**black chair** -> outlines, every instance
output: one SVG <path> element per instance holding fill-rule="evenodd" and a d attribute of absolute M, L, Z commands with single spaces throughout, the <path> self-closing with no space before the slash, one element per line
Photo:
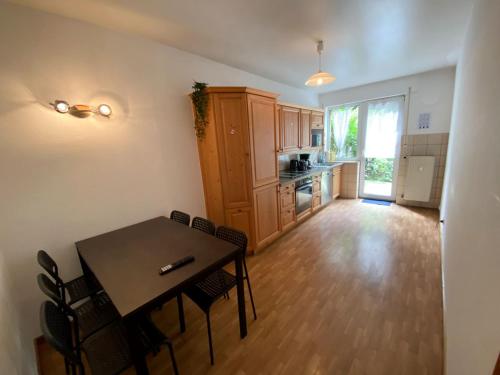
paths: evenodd
<path fill-rule="evenodd" d="M 189 226 L 190 220 L 190 215 L 180 211 L 174 210 L 173 210 L 170 215 L 170 219 L 185 225 Z"/>
<path fill-rule="evenodd" d="M 60 294 L 66 304 L 71 305 L 81 300 L 97 293 L 103 289 L 94 278 L 90 283 L 85 276 L 81 276 L 68 282 L 63 282 L 58 273 L 58 267 L 55 261 L 43 250 L 39 250 L 37 254 L 37 260 L 40 265 L 54 280 L 57 286 L 60 290 Z M 69 295 L 69 301 L 66 300 L 66 290 Z"/>
<path fill-rule="evenodd" d="M 70 365 L 71 374 L 76 375 L 85 373 L 81 352 L 85 353 L 92 375 L 109 375 L 118 374 L 132 365 L 132 358 L 124 327 L 119 321 L 109 325 L 86 339 L 83 343 L 79 342 L 77 329 L 72 332 L 70 319 L 52 302 L 48 301 L 41 304 L 40 315 L 40 321 L 42 333 L 49 344 L 61 354 Z M 153 340 L 157 340 L 168 346 L 175 375 L 177 375 L 178 371 L 171 341 L 158 330 L 151 321 L 146 320 L 139 323 L 137 339 L 139 355 L 145 355 L 150 351 Z"/>
<path fill-rule="evenodd" d="M 88 301 L 86 301 L 76 307 L 71 307 L 65 303 L 59 294 L 57 286 L 44 274 L 39 274 L 37 277 L 38 284 L 43 293 L 56 303 L 60 310 L 72 318 L 75 326 L 79 329 L 79 336 L 83 340 L 94 333 L 121 317 L 105 292 L 91 297 Z"/>
<path fill-rule="evenodd" d="M 195 217 L 192 221 L 191 226 L 193 228 L 204 232 L 211 235 L 214 235 L 216 230 L 215 226 L 210 220 L 199 217 Z"/>
<path fill-rule="evenodd" d="M 236 285 L 236 277 L 232 274 L 223 269 L 219 269 L 200 282 L 187 288 L 184 293 L 204 311 L 206 315 L 209 343 L 210 356 L 211 364 L 214 365 L 214 359 L 210 321 L 210 309 L 213 303 L 226 294 Z M 245 233 L 240 231 L 225 227 L 218 227 L 216 233 L 216 237 L 237 245 L 245 255 L 248 241 Z M 250 284 L 245 258 L 243 258 L 244 274 L 244 279 L 246 279 L 251 301 L 254 317 L 254 319 L 257 319 L 256 311 Z"/>

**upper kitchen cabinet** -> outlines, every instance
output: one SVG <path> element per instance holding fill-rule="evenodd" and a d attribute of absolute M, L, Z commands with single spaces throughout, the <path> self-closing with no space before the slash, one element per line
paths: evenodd
<path fill-rule="evenodd" d="M 300 109 L 300 130 L 299 149 L 311 147 L 311 110 Z"/>
<path fill-rule="evenodd" d="M 278 150 L 282 153 L 290 153 L 308 151 L 312 148 L 317 148 L 322 146 L 322 141 L 324 131 L 323 118 L 323 112 L 316 108 L 306 107 L 285 103 L 278 104 L 279 122 L 279 145 Z"/>
<path fill-rule="evenodd" d="M 282 139 L 281 150 L 286 152 L 287 151 L 295 150 L 299 148 L 300 120 L 300 109 L 292 107 L 285 106 L 281 106 L 281 123 Z"/>
<path fill-rule="evenodd" d="M 312 111 L 311 118 L 311 128 L 314 129 L 324 129 L 324 113 L 322 112 L 316 111 Z"/>
<path fill-rule="evenodd" d="M 276 103 L 275 99 L 257 95 L 248 95 L 248 112 L 250 135 L 251 154 L 252 166 L 253 187 L 258 187 L 272 183 L 277 182 L 279 178 L 279 172 L 277 159 L 278 135 L 278 125 Z"/>

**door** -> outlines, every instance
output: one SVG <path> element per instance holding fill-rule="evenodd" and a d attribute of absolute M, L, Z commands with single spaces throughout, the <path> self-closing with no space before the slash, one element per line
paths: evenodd
<path fill-rule="evenodd" d="M 362 120 L 362 134 L 360 134 L 361 146 L 360 184 L 359 189 L 359 195 L 364 198 L 369 198 L 394 201 L 396 197 L 397 176 L 404 111 L 404 97 L 396 97 L 368 102 L 361 106 L 360 116 Z"/>
<path fill-rule="evenodd" d="M 278 143 L 278 139 L 276 101 L 274 98 L 270 98 L 254 95 L 248 95 L 248 107 L 251 147 L 252 153 L 251 157 L 253 166 L 252 170 L 253 182 L 253 188 L 258 187 L 278 181 L 279 176 L 277 151 Z"/>
<path fill-rule="evenodd" d="M 299 148 L 307 148 L 311 146 L 311 111 L 309 110 L 300 110 L 300 133 Z"/>
<path fill-rule="evenodd" d="M 281 116 L 283 136 L 283 150 L 286 151 L 298 149 L 299 145 L 299 132 L 300 114 L 300 110 L 297 108 L 282 106 L 281 109 Z"/>
<path fill-rule="evenodd" d="M 262 187 L 254 190 L 254 206 L 256 235 L 256 246 L 258 247 L 272 240 L 279 232 L 279 197 L 278 184 L 273 184 L 268 186 Z"/>

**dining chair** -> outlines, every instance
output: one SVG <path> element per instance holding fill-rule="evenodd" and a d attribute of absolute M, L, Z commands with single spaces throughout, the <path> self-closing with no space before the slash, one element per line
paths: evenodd
<path fill-rule="evenodd" d="M 90 283 L 84 275 L 67 282 L 64 282 L 59 275 L 58 267 L 55 261 L 49 256 L 47 252 L 43 250 L 39 250 L 37 254 L 37 259 L 39 264 L 54 280 L 65 303 L 71 305 L 83 299 L 96 294 L 102 290 L 97 280 L 92 280 Z M 68 292 L 69 300 L 66 300 L 66 291 Z"/>
<path fill-rule="evenodd" d="M 66 314 L 59 309 L 53 302 L 47 301 L 42 303 L 40 311 L 40 324 L 43 335 L 47 342 L 56 350 L 64 356 L 65 360 L 69 363 L 72 375 L 84 375 L 85 371 L 81 353 L 85 354 L 88 365 L 93 375 L 109 375 L 118 374 L 122 372 L 133 364 L 130 348 L 128 344 L 125 328 L 120 321 L 116 321 L 90 336 L 84 341 L 80 343 L 77 331 L 71 329 L 71 323 Z M 169 348 L 173 371 L 177 375 L 178 370 L 171 341 L 159 331 L 153 323 L 144 321 L 139 323 L 136 340 L 139 351 L 138 355 L 145 355 L 150 352 L 152 339 L 158 340 Z"/>
<path fill-rule="evenodd" d="M 190 220 L 190 215 L 183 212 L 177 210 L 173 210 L 170 215 L 170 219 L 185 225 L 189 226 Z"/>
<path fill-rule="evenodd" d="M 58 292 L 57 286 L 46 274 L 39 274 L 37 277 L 38 284 L 43 293 L 53 301 L 66 315 L 70 316 L 73 321 L 75 326 L 79 329 L 79 336 L 83 340 L 94 333 L 116 320 L 120 318 L 119 314 L 106 293 L 99 293 L 83 303 L 75 307 L 67 305 Z"/>
<path fill-rule="evenodd" d="M 215 226 L 210 220 L 203 218 L 199 217 L 195 217 L 192 221 L 191 226 L 193 228 L 201 231 L 211 235 L 214 235 L 216 230 Z"/>
<path fill-rule="evenodd" d="M 236 276 L 221 268 L 213 273 L 203 280 L 187 288 L 183 291 L 206 315 L 207 326 L 209 343 L 210 359 L 212 366 L 214 363 L 214 358 L 210 320 L 210 309 L 213 303 L 230 291 L 237 284 Z M 245 255 L 248 241 L 245 233 L 231 228 L 221 226 L 216 229 L 216 237 L 238 246 L 238 247 Z M 253 298 L 245 257 L 243 258 L 244 274 L 244 278 L 247 282 L 249 292 L 255 321 L 257 317 Z"/>

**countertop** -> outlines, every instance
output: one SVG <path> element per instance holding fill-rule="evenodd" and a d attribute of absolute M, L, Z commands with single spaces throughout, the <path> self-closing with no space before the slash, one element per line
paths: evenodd
<path fill-rule="evenodd" d="M 322 173 L 323 171 L 327 171 L 336 167 L 343 165 L 346 162 L 334 162 L 330 163 L 326 163 L 321 165 L 318 165 L 308 170 L 307 173 L 301 174 L 300 176 L 292 177 L 294 178 L 288 177 L 280 177 L 279 181 L 281 185 L 285 185 L 304 178 Z"/>

